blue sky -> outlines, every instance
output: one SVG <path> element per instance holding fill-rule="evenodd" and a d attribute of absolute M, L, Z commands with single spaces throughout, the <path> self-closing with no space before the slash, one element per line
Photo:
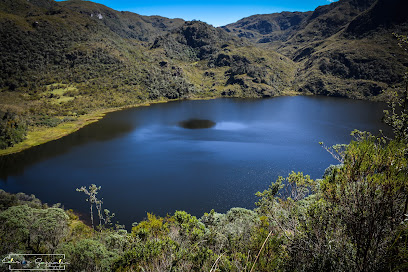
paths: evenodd
<path fill-rule="evenodd" d="M 307 11 L 314 10 L 317 6 L 326 5 L 338 0 L 245 0 L 206 0 L 149 0 L 142 1 L 138 0 L 94 0 L 91 2 L 97 2 L 119 11 L 129 11 L 144 15 L 158 15 L 170 18 L 181 18 L 185 20 L 192 20 L 194 19 L 206 22 L 215 26 L 221 26 L 238 21 L 240 19 L 256 14 L 265 14 L 286 11 Z"/>

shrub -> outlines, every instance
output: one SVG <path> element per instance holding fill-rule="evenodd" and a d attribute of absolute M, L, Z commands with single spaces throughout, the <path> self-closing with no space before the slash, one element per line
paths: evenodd
<path fill-rule="evenodd" d="M 24 140 L 27 133 L 27 126 L 25 121 L 21 117 L 14 113 L 8 111 L 4 113 L 0 112 L 0 149 L 4 149 L 12 146 Z"/>

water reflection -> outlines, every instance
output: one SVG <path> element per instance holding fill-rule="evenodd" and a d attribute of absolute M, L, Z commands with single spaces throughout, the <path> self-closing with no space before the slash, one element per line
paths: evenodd
<path fill-rule="evenodd" d="M 92 142 L 98 142 L 107 141 L 116 138 L 133 130 L 135 126 L 131 123 L 114 122 L 107 124 L 101 122 L 97 122 L 89 125 L 82 129 L 74 133 L 57 140 L 53 141 L 37 146 L 31 148 L 18 153 L 5 156 L 0 156 L 0 179 L 7 181 L 8 176 L 15 176 L 23 174 L 25 169 L 34 164 L 67 153 L 74 148 Z"/>
<path fill-rule="evenodd" d="M 241 123 L 235 122 L 220 122 L 216 124 L 215 129 L 220 130 L 239 130 L 247 128 L 247 126 Z"/>
<path fill-rule="evenodd" d="M 216 123 L 210 120 L 194 119 L 191 119 L 187 120 L 179 122 L 179 125 L 184 128 L 189 129 L 203 129 L 210 128 L 214 127 Z"/>

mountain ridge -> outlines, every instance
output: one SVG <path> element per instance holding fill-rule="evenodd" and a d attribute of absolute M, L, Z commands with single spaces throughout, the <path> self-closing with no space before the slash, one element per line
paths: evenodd
<path fill-rule="evenodd" d="M 249 27 L 266 20 L 277 21 L 288 14 L 283 13 L 264 15 L 257 15 L 242 19 L 236 23 L 225 26 L 224 29 L 238 36 L 244 36 L 253 42 L 259 44 L 265 48 L 270 48 L 284 55 L 300 65 L 299 71 L 297 75 L 300 90 L 318 94 L 354 97 L 377 97 L 386 89 L 394 84 L 401 84 L 407 65 L 407 57 L 397 45 L 392 33 L 408 33 L 408 16 L 402 12 L 408 8 L 407 3 L 401 0 L 341 0 L 319 8 L 312 12 L 290 14 L 302 18 L 292 29 L 290 28 L 277 36 L 275 31 L 263 32 L 265 28 L 258 29 Z"/>

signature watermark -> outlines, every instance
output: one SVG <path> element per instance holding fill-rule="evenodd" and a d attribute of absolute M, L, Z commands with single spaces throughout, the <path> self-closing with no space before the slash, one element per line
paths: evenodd
<path fill-rule="evenodd" d="M 11 253 L 2 259 L 2 263 L 7 266 L 10 271 L 62 271 L 66 269 L 66 265 L 70 265 L 65 259 L 65 254 L 15 254 Z"/>

